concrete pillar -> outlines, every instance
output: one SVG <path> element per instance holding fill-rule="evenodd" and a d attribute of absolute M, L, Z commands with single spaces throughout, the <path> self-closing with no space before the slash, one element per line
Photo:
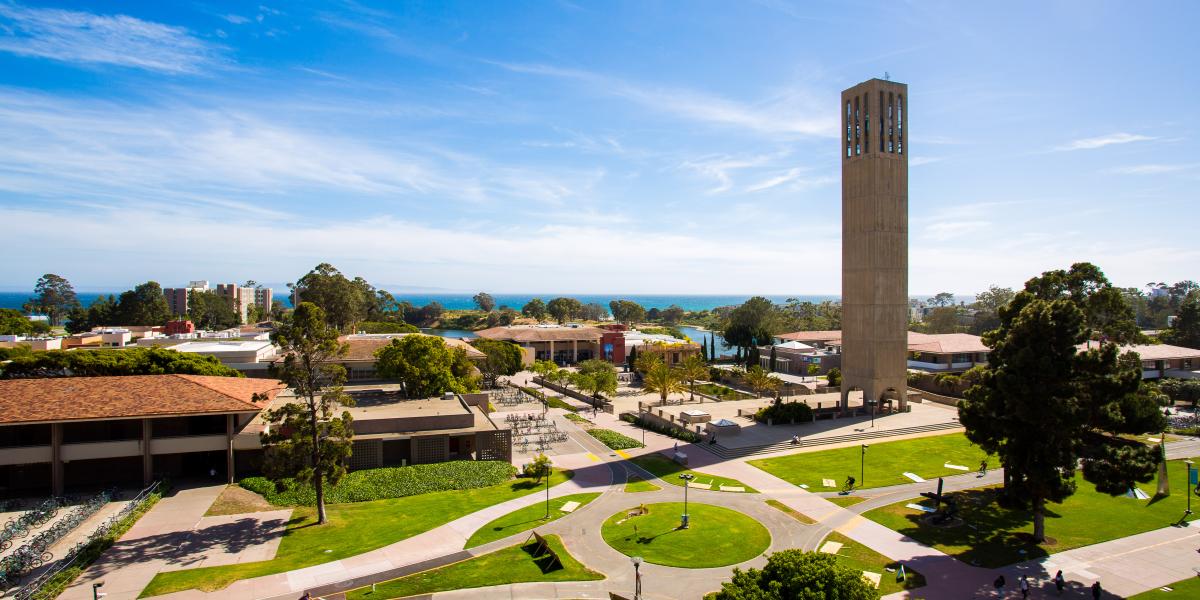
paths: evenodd
<path fill-rule="evenodd" d="M 151 443 L 153 427 L 153 419 L 142 419 L 142 455 L 143 485 L 149 485 L 153 480 L 153 458 L 151 452 Z"/>
<path fill-rule="evenodd" d="M 550 339 L 549 344 L 549 360 L 555 363 L 554 348 L 554 341 Z"/>
<path fill-rule="evenodd" d="M 63 436 L 62 423 L 53 423 L 51 426 L 51 445 L 52 449 L 51 466 L 51 472 L 52 494 L 57 495 L 62 495 L 64 490 L 64 478 L 62 456 L 61 449 Z"/>
<path fill-rule="evenodd" d="M 235 470 L 233 442 L 234 434 L 234 424 L 235 415 L 229 414 L 226 418 L 226 454 L 227 484 L 234 484 Z"/>
<path fill-rule="evenodd" d="M 572 340 L 572 363 L 578 363 L 578 340 Z"/>

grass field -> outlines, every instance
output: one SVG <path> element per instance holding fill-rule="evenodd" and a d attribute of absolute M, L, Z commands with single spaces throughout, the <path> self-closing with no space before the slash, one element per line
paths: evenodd
<path fill-rule="evenodd" d="M 646 505 L 649 514 L 629 517 L 626 510 L 619 512 L 605 521 L 601 532 L 605 541 L 616 550 L 628 556 L 641 556 L 649 563 L 686 568 L 719 567 L 740 563 L 759 555 L 769 547 L 771 538 L 767 528 L 755 520 L 729 508 L 689 502 L 690 528 L 678 529 L 684 503 L 657 503 Z"/>
<path fill-rule="evenodd" d="M 690 470 L 658 453 L 652 453 L 646 455 L 632 458 L 631 461 L 668 483 L 678 486 L 683 486 L 683 481 L 678 476 L 687 473 L 695 476 L 693 483 L 711 484 L 714 491 L 719 491 L 721 485 L 745 488 L 745 493 L 753 493 L 757 491 L 747 486 L 738 480 L 714 476 L 701 472 Z"/>
<path fill-rule="evenodd" d="M 838 496 L 824 498 L 828 501 L 844 508 L 852 506 L 866 500 L 867 498 L 860 496 L 849 495 L 845 496 L 840 495 Z"/>
<path fill-rule="evenodd" d="M 787 514 L 803 524 L 814 524 L 816 521 L 777 500 L 772 499 L 766 501 L 767 504 Z"/>
<path fill-rule="evenodd" d="M 601 495 L 599 493 L 582 493 L 550 499 L 550 519 L 543 518 L 546 513 L 546 504 L 541 502 L 519 509 L 489 522 L 474 533 L 465 544 L 465 548 L 471 548 L 504 538 L 519 532 L 526 531 L 551 522 L 572 513 L 561 512 L 561 508 L 568 502 L 579 502 L 580 508 Z"/>
<path fill-rule="evenodd" d="M 353 556 L 408 538 L 492 505 L 542 490 L 544 486 L 523 479 L 488 487 L 431 493 L 392 499 L 327 505 L 328 523 L 317 527 L 315 507 L 296 507 L 276 554 L 273 560 L 158 573 L 142 593 L 143 597 L 191 589 L 206 591 L 219 590 L 238 580 L 283 572 Z M 565 481 L 573 474 L 568 471 L 557 471 L 552 475 L 551 486 Z"/>
<path fill-rule="evenodd" d="M 567 552 L 558 536 L 545 536 L 547 543 L 555 552 L 562 563 L 562 568 L 545 571 L 532 554 L 532 544 L 514 546 L 443 567 L 378 584 L 374 592 L 368 587 L 353 590 L 346 594 L 347 600 L 378 600 L 426 594 L 443 591 L 527 582 L 585 581 L 605 579 L 603 575 L 587 569 Z"/>
<path fill-rule="evenodd" d="M 955 493 L 959 500 L 960 514 L 967 523 L 960 527 L 941 528 L 924 524 L 919 519 L 924 513 L 905 507 L 909 500 L 865 512 L 864 516 L 912 538 L 935 547 L 968 563 L 986 567 L 996 567 L 1168 526 L 1178 521 L 1186 509 L 1186 497 L 1178 488 L 1175 494 L 1159 500 L 1139 500 L 1122 496 L 1114 497 L 1099 493 L 1077 473 L 1077 492 L 1061 504 L 1047 505 L 1046 534 L 1055 543 L 1038 545 L 1027 539 L 1032 530 L 1032 522 L 1029 511 L 1002 509 L 993 502 L 997 489 L 991 487 Z M 1178 481 L 1186 475 L 1182 461 L 1169 461 L 1169 472 Z M 932 501 L 922 498 L 919 504 L 932 506 Z M 1154 482 L 1143 486 L 1144 490 L 1153 491 Z"/>
<path fill-rule="evenodd" d="M 658 486 L 637 476 L 630 476 L 624 488 L 625 493 L 635 493 L 655 491 L 662 489 Z"/>
<path fill-rule="evenodd" d="M 830 491 L 822 484 L 822 479 L 832 479 L 839 489 L 849 475 L 858 480 L 855 487 L 864 489 L 912 483 L 903 473 L 912 472 L 926 479 L 935 479 L 941 476 L 962 475 L 964 471 L 948 468 L 942 465 L 949 463 L 975 471 L 987 454 L 969 442 L 962 433 L 870 444 L 863 458 L 859 446 L 795 454 L 748 461 L 752 465 L 798 486 L 805 483 L 811 491 Z M 993 458 L 989 463 L 996 467 L 997 462 Z M 866 466 L 860 467 L 861 460 Z"/>
<path fill-rule="evenodd" d="M 1191 577 L 1191 578 L 1175 582 L 1165 586 L 1173 589 L 1169 592 L 1163 591 L 1158 588 L 1132 596 L 1129 600 L 1150 600 L 1154 599 L 1171 600 L 1183 600 L 1187 598 L 1200 598 L 1200 577 Z"/>
<path fill-rule="evenodd" d="M 897 582 L 895 570 L 899 568 L 899 563 L 851 539 L 836 532 L 832 532 L 825 538 L 826 542 L 830 541 L 842 543 L 842 547 L 836 555 L 840 563 L 855 570 L 878 573 L 882 575 L 878 590 L 882 596 L 906 590 L 910 590 L 924 586 L 926 582 L 923 575 L 905 568 L 906 577 L 904 582 Z M 888 572 L 889 567 L 894 572 Z"/>

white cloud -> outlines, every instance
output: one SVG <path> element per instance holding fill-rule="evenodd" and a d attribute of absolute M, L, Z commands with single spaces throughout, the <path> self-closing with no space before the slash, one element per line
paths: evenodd
<path fill-rule="evenodd" d="M 909 159 L 909 166 L 912 167 L 935 163 L 944 160 L 943 158 L 939 157 L 911 156 Z"/>
<path fill-rule="evenodd" d="M 29 8 L 14 4 L 0 4 L 0 51 L 73 63 L 115 65 L 176 74 L 198 72 L 207 66 L 224 62 L 224 49 L 210 44 L 192 35 L 184 28 L 147 21 L 124 15 L 109 16 L 71 10 Z"/>
<path fill-rule="evenodd" d="M 716 180 L 718 186 L 707 191 L 711 194 L 717 194 L 729 191 L 734 188 L 733 171 L 762 166 L 777 158 L 777 155 L 763 155 L 744 157 L 735 157 L 727 155 L 720 155 L 698 158 L 685 161 L 678 166 L 682 168 L 696 172 L 708 178 Z"/>
<path fill-rule="evenodd" d="M 1109 134 L 1110 135 L 1075 140 L 1065 144 L 1056 147 L 1055 150 L 1066 151 L 1096 149 L 1111 145 L 1123 144 L 1142 141 L 1149 141 L 1157 138 L 1138 134 L 1120 133 Z"/>
<path fill-rule="evenodd" d="M 250 19 L 246 17 L 234 14 L 227 14 L 219 17 L 232 24 L 239 25 L 249 23 Z"/>
<path fill-rule="evenodd" d="M 739 127 L 759 133 L 790 137 L 835 137 L 838 124 L 835 111 L 825 110 L 815 96 L 802 89 L 785 89 L 755 103 L 741 102 L 695 90 L 640 84 L 581 70 L 557 67 L 549 65 L 492 62 L 509 71 L 580 81 L 587 84 L 598 93 L 603 93 L 625 98 L 664 114 L 710 124 Z"/>
<path fill-rule="evenodd" d="M 1200 167 L 1200 163 L 1193 163 L 1191 164 L 1148 164 L 1114 168 L 1111 172 L 1119 174 L 1144 175 L 1152 175 L 1169 173 L 1192 170 Z"/>
<path fill-rule="evenodd" d="M 840 181 L 836 175 L 812 176 L 806 176 L 811 170 L 803 167 L 795 167 L 773 175 L 757 183 L 750 185 L 746 188 L 746 192 L 757 192 L 783 186 L 789 189 L 804 189 L 828 184 Z"/>

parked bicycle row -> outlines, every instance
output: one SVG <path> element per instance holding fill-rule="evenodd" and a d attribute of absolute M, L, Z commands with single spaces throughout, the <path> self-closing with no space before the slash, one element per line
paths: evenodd
<path fill-rule="evenodd" d="M 517 413 L 505 415 L 505 421 L 509 423 L 517 423 L 528 422 L 533 423 L 542 422 L 549 419 L 541 413 L 532 413 L 518 414 Z"/>
<path fill-rule="evenodd" d="M 41 526 L 56 516 L 60 508 L 69 502 L 67 497 L 55 496 L 47 499 L 32 509 L 7 520 L 0 532 L 0 550 L 7 548 L 13 539 L 26 537 L 32 531 Z"/>
<path fill-rule="evenodd" d="M 0 560 L 0 584 L 12 585 L 21 577 L 53 559 L 53 555 L 48 549 L 74 530 L 88 518 L 97 512 L 116 495 L 116 488 L 110 488 L 90 497 L 48 528 L 39 532 L 9 555 Z"/>

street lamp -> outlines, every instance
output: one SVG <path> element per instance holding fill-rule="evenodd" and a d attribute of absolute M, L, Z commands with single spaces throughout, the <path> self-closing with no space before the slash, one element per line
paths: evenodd
<path fill-rule="evenodd" d="M 877 401 L 875 399 L 871 399 L 867 402 L 870 407 L 871 411 L 871 427 L 874 427 L 875 414 L 876 410 L 875 411 Z"/>
<path fill-rule="evenodd" d="M 869 446 L 866 444 L 861 444 L 860 467 L 860 474 L 859 487 L 862 488 L 865 481 L 865 453 Z"/>
<path fill-rule="evenodd" d="M 643 560 L 641 556 L 633 556 L 631 559 L 635 569 L 635 589 L 634 600 L 641 600 L 642 586 L 640 575 L 640 565 Z"/>
<path fill-rule="evenodd" d="M 550 519 L 550 480 L 553 469 L 551 464 L 547 462 L 545 475 L 546 481 L 546 510 L 545 519 Z"/>
<path fill-rule="evenodd" d="M 688 489 L 690 481 L 694 479 L 694 475 L 685 472 L 678 477 L 683 480 L 684 494 L 684 511 L 682 515 L 682 519 L 680 529 L 689 529 L 688 501 L 687 499 L 688 495 Z"/>
<path fill-rule="evenodd" d="M 1187 497 L 1187 508 L 1185 512 L 1184 520 L 1192 514 L 1191 505 L 1191 501 L 1190 499 L 1193 492 L 1193 472 L 1194 472 L 1192 467 L 1194 463 L 1192 460 L 1188 459 L 1184 461 L 1188 472 L 1187 481 L 1186 489 L 1185 493 Z"/>
<path fill-rule="evenodd" d="M 93 594 L 93 599 L 98 600 L 107 594 L 98 592 L 98 588 L 102 587 L 104 584 L 103 580 L 99 582 L 95 582 L 92 584 Z"/>

